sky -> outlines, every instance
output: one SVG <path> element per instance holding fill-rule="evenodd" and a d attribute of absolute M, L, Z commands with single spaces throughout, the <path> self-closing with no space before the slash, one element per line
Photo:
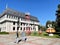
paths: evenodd
<path fill-rule="evenodd" d="M 60 0 L 0 0 L 0 15 L 6 8 L 6 4 L 7 6 L 7 7 L 20 12 L 25 12 L 23 13 L 29 12 L 30 14 L 31 15 L 37 17 L 40 22 L 39 21 L 40 25 L 44 25 L 45 27 L 45 25 L 48 20 L 53 21 L 55 21 L 56 17 L 55 13 L 56 14 L 57 7 L 59 3 L 60 5 Z"/>

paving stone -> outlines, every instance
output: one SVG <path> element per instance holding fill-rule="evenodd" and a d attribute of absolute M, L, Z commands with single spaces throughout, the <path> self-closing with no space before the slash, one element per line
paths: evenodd
<path fill-rule="evenodd" d="M 33 36 L 27 36 L 27 41 L 26 42 L 22 41 L 18 43 L 20 44 L 14 43 L 16 38 L 16 35 L 0 35 L 0 45 L 60 45 L 60 38 L 45 38 Z"/>

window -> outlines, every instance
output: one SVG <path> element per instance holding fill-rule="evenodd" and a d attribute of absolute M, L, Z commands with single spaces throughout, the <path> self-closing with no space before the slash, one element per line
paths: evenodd
<path fill-rule="evenodd" d="M 18 19 L 16 17 L 15 15 L 15 19 Z"/>
<path fill-rule="evenodd" d="M 17 30 L 19 30 L 19 27 L 17 27 Z"/>
<path fill-rule="evenodd" d="M 22 27 L 19 29 L 22 30 Z"/>
<path fill-rule="evenodd" d="M 26 26 L 28 25 L 27 23 Z"/>
<path fill-rule="evenodd" d="M 15 22 L 13 22 L 13 25 L 15 25 Z"/>
<path fill-rule="evenodd" d="M 22 26 L 22 23 L 21 24 Z"/>
<path fill-rule="evenodd" d="M 10 14 L 9 17 L 10 19 Z"/>
<path fill-rule="evenodd" d="M 25 26 L 24 29 L 25 31 Z"/>
<path fill-rule="evenodd" d="M 15 30 L 15 27 L 13 27 L 13 30 Z"/>
<path fill-rule="evenodd" d="M 8 19 L 8 14 L 7 17 Z"/>
<path fill-rule="evenodd" d="M 31 25 L 32 27 L 32 24 Z"/>

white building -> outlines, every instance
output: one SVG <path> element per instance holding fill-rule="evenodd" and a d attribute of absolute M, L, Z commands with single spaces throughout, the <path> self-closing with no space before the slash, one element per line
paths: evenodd
<path fill-rule="evenodd" d="M 4 11 L 0 16 L 0 30 L 1 32 L 5 31 L 6 32 L 16 32 L 17 30 L 18 24 L 17 26 L 18 22 L 17 24 L 18 20 L 19 17 L 19 31 L 23 30 L 27 31 L 25 30 L 31 30 L 31 31 L 35 30 L 38 31 L 38 28 L 39 22 L 37 18 L 37 17 L 32 16 L 29 14 L 24 13 L 20 12 L 18 12 L 9 8 L 8 8 L 5 10 Z"/>

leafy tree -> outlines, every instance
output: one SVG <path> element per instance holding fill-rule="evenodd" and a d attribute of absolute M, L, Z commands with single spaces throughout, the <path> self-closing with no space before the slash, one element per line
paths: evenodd
<path fill-rule="evenodd" d="M 56 12 L 56 27 L 55 27 L 57 32 L 60 32 L 60 3 L 58 6 L 58 10 Z"/>
<path fill-rule="evenodd" d="M 52 28 L 56 29 L 55 28 L 56 26 L 56 22 L 54 21 L 52 21 Z"/>
<path fill-rule="evenodd" d="M 39 25 L 38 27 L 39 31 L 41 29 L 43 31 L 47 30 L 46 29 L 46 27 L 44 26 Z"/>
<path fill-rule="evenodd" d="M 52 24 L 52 22 L 48 20 L 46 23 L 46 28 L 48 28 L 48 24 Z"/>
<path fill-rule="evenodd" d="M 38 25 L 38 30 L 40 30 L 40 25 Z"/>

